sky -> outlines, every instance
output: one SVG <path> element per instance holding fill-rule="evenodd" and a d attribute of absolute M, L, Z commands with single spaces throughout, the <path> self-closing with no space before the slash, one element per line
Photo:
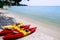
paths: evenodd
<path fill-rule="evenodd" d="M 30 6 L 60 6 L 60 0 L 32 0 L 28 1 L 26 0 L 22 0 L 21 3 L 22 4 L 26 4 Z"/>

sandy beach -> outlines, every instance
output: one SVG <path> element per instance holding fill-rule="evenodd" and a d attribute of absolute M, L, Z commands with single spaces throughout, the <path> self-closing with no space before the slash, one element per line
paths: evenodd
<path fill-rule="evenodd" d="M 37 28 L 36 32 L 35 32 L 32 34 L 28 36 L 18 39 L 16 40 L 60 40 L 60 28 L 56 27 L 53 27 L 49 25 L 47 25 L 43 23 L 41 23 L 32 19 L 30 19 L 27 17 L 23 16 L 19 17 L 18 15 L 14 14 L 12 14 L 14 13 L 6 10 L 4 10 L 0 9 L 0 12 L 6 13 L 6 15 L 12 17 L 16 19 L 16 22 L 24 22 L 26 24 L 31 24 L 31 28 L 32 27 L 36 26 Z M 2 40 L 1 36 L 0 39 L 1 40 Z M 48 28 L 48 26 L 49 26 L 49 27 Z"/>

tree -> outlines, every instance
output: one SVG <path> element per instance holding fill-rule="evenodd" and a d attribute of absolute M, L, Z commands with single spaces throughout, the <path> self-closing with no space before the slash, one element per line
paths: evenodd
<path fill-rule="evenodd" d="M 3 8 L 3 6 L 11 6 L 18 5 L 16 6 L 20 5 L 20 2 L 23 0 L 0 0 L 0 8 Z M 28 1 L 30 0 L 26 0 Z M 23 4 L 21 4 L 21 5 L 22 5 Z"/>

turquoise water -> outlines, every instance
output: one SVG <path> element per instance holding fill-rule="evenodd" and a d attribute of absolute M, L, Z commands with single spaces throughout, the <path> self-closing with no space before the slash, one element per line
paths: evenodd
<path fill-rule="evenodd" d="M 24 7 L 20 6 L 15 6 L 10 8 L 7 10 L 14 12 L 15 12 L 19 15 L 23 15 L 33 19 L 39 22 L 41 22 L 52 25 L 56 25 L 60 27 L 60 7 L 58 6 L 22 6 Z"/>

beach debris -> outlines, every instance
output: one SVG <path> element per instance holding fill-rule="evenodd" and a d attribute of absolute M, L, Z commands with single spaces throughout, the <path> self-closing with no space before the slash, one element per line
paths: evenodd
<path fill-rule="evenodd" d="M 15 19 L 11 17 L 9 17 L 6 15 L 5 14 L 5 13 L 0 12 L 0 29 L 4 26 L 11 24 L 12 24 L 16 23 Z"/>
<path fill-rule="evenodd" d="M 30 24 L 27 25 L 23 23 L 15 23 L 17 24 L 13 24 L 5 26 L 4 26 L 2 30 L 4 30 L 0 32 L 0 36 L 3 36 L 3 40 L 12 40 L 16 39 L 21 38 L 30 34 L 34 32 L 35 32 L 37 27 L 30 28 Z"/>

